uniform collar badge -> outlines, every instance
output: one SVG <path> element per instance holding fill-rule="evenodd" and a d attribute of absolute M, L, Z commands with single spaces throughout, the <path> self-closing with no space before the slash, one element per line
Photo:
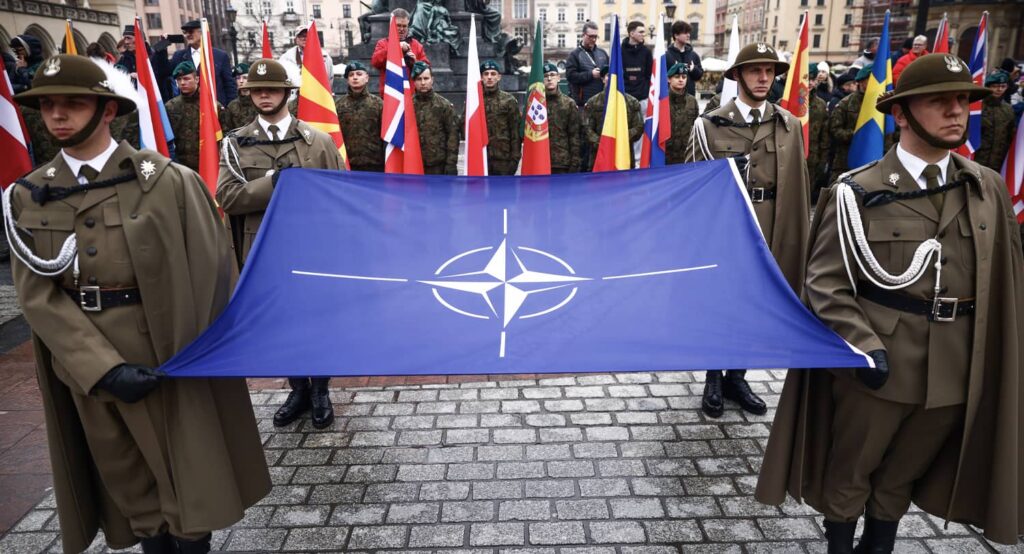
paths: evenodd
<path fill-rule="evenodd" d="M 889 175 L 888 179 L 890 183 L 894 186 L 897 185 L 898 181 L 900 180 L 900 176 L 898 173 L 894 172 Z"/>
<path fill-rule="evenodd" d="M 56 172 L 56 168 L 52 167 L 50 167 L 46 172 L 45 174 L 47 178 L 52 178 L 54 177 Z"/>
<path fill-rule="evenodd" d="M 953 73 L 958 73 L 963 71 L 963 65 L 959 59 L 948 54 L 945 58 L 946 65 L 948 70 Z"/>
<path fill-rule="evenodd" d="M 258 129 L 254 129 L 253 131 L 253 135 L 257 136 L 259 135 L 259 131 Z"/>
<path fill-rule="evenodd" d="M 302 131 L 302 132 L 305 138 L 309 138 L 311 134 L 309 129 L 306 129 Z"/>
<path fill-rule="evenodd" d="M 266 75 L 267 73 L 267 69 L 265 64 L 258 64 L 256 68 L 256 73 L 259 75 Z"/>
<path fill-rule="evenodd" d="M 146 181 L 155 173 L 155 163 L 149 160 L 143 160 L 140 164 L 140 172 Z"/>
<path fill-rule="evenodd" d="M 61 68 L 60 59 L 55 57 L 47 61 L 45 66 L 43 70 L 43 74 L 48 77 L 51 77 L 58 74 Z"/>
<path fill-rule="evenodd" d="M 734 116 L 734 112 L 732 111 L 731 110 L 728 114 L 729 118 L 733 118 Z"/>

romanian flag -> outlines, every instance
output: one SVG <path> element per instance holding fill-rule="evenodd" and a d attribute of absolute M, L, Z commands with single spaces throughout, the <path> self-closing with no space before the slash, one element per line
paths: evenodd
<path fill-rule="evenodd" d="M 1002 167 L 1002 175 L 1007 186 L 1013 210 L 1019 223 L 1024 225 L 1024 113 L 1017 121 L 1016 133 L 1008 151 L 1007 156 Z"/>
<path fill-rule="evenodd" d="M 174 138 L 153 69 L 150 63 L 141 27 L 140 18 L 136 17 L 134 31 L 135 54 L 137 71 L 136 89 L 139 95 L 138 112 L 140 131 L 140 142 L 142 147 L 158 151 L 163 156 L 170 157 L 168 142 Z"/>
<path fill-rule="evenodd" d="M 627 106 L 625 97 L 618 15 L 613 20 L 613 35 L 605 102 L 605 111 L 600 139 L 593 168 L 593 172 L 623 170 L 631 169 L 632 159 L 632 146 L 629 136 Z"/>
<path fill-rule="evenodd" d="M 546 106 L 546 96 L 543 80 L 543 47 L 542 22 L 537 20 L 531 65 L 531 69 L 524 116 L 524 134 L 521 175 L 549 175 L 551 171 L 548 114 Z"/>
<path fill-rule="evenodd" d="M 800 27 L 797 50 L 793 58 L 787 78 L 783 95 L 780 102 L 780 106 L 790 112 L 801 122 L 805 157 L 809 156 L 809 65 L 808 12 L 804 11 L 802 22 Z"/>
<path fill-rule="evenodd" d="M 262 19 L 262 50 L 261 57 L 265 59 L 273 59 L 273 54 L 268 31 L 266 18 Z"/>
<path fill-rule="evenodd" d="M 345 167 L 349 170 L 349 161 L 332 94 L 329 88 L 329 81 L 314 21 L 309 27 L 307 43 L 304 51 L 301 84 L 298 99 L 297 117 L 311 126 L 330 135 L 334 142 L 344 162 Z"/>
<path fill-rule="evenodd" d="M 66 54 L 73 55 L 78 55 L 77 49 L 73 34 L 72 24 L 70 19 L 66 19 L 65 31 L 64 50 Z"/>
<path fill-rule="evenodd" d="M 466 140 L 466 176 L 488 176 L 487 148 L 488 142 L 488 136 L 487 123 L 483 98 L 483 88 L 478 58 L 475 24 L 475 16 L 471 16 L 471 21 L 469 41 L 465 123 L 464 132 Z"/>
<path fill-rule="evenodd" d="M 881 158 L 884 154 L 884 136 L 891 125 L 891 118 L 876 109 L 876 103 L 879 96 L 893 88 L 891 64 L 889 49 L 889 31 L 890 13 L 887 9 L 877 51 L 874 59 L 878 62 L 873 65 L 871 76 L 867 79 L 867 86 L 861 106 L 848 156 L 849 167 L 856 168 Z"/>
<path fill-rule="evenodd" d="M 216 93 L 215 71 L 213 66 L 212 47 L 207 19 L 202 17 L 201 22 L 202 43 L 200 48 L 199 83 L 199 172 L 200 176 L 205 183 L 211 195 L 215 197 L 219 171 L 219 152 L 218 143 L 222 138 L 223 134 L 219 123 Z"/>

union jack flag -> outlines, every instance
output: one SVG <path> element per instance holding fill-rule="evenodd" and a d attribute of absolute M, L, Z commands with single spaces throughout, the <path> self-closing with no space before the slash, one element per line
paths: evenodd
<path fill-rule="evenodd" d="M 981 19 L 971 52 L 970 60 L 968 64 L 974 83 L 979 86 L 984 86 L 984 82 L 986 70 L 987 40 L 987 23 L 988 13 L 984 12 Z M 968 136 L 966 146 L 972 157 L 981 144 L 981 123 L 982 101 L 970 103 L 969 111 Z"/>

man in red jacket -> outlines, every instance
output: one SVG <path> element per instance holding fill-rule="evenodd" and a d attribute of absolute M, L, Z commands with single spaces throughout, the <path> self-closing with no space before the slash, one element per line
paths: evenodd
<path fill-rule="evenodd" d="M 406 65 L 410 70 L 415 61 L 422 61 L 430 63 L 420 42 L 413 38 L 408 37 L 410 14 L 405 9 L 397 8 L 391 12 L 395 22 Z M 381 38 L 376 44 L 371 60 L 371 65 L 378 70 L 380 95 L 384 96 L 385 74 L 387 60 L 388 38 Z"/>
<path fill-rule="evenodd" d="M 911 51 L 899 58 L 893 68 L 893 84 L 895 85 L 903 71 L 911 62 L 922 56 L 929 54 L 927 50 L 927 37 L 923 35 L 918 35 L 913 39 Z"/>

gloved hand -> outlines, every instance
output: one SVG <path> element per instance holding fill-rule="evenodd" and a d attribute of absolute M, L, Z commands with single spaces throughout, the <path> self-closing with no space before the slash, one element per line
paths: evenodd
<path fill-rule="evenodd" d="M 880 349 L 866 353 L 871 357 L 875 364 L 875 368 L 857 368 L 857 376 L 864 385 L 873 390 L 878 390 L 885 384 L 889 376 L 889 369 L 886 351 Z"/>
<path fill-rule="evenodd" d="M 123 402 L 132 403 L 139 401 L 155 388 L 165 376 L 164 372 L 160 370 L 132 364 L 121 364 L 108 371 L 93 388 L 107 391 Z"/>
<path fill-rule="evenodd" d="M 285 162 L 281 162 L 278 166 L 274 171 L 271 177 L 272 181 L 272 187 L 276 188 L 276 186 L 283 170 L 293 167 L 290 163 Z"/>
<path fill-rule="evenodd" d="M 737 171 L 742 175 L 745 173 L 750 156 L 741 154 L 739 155 L 732 156 L 737 168 Z"/>

